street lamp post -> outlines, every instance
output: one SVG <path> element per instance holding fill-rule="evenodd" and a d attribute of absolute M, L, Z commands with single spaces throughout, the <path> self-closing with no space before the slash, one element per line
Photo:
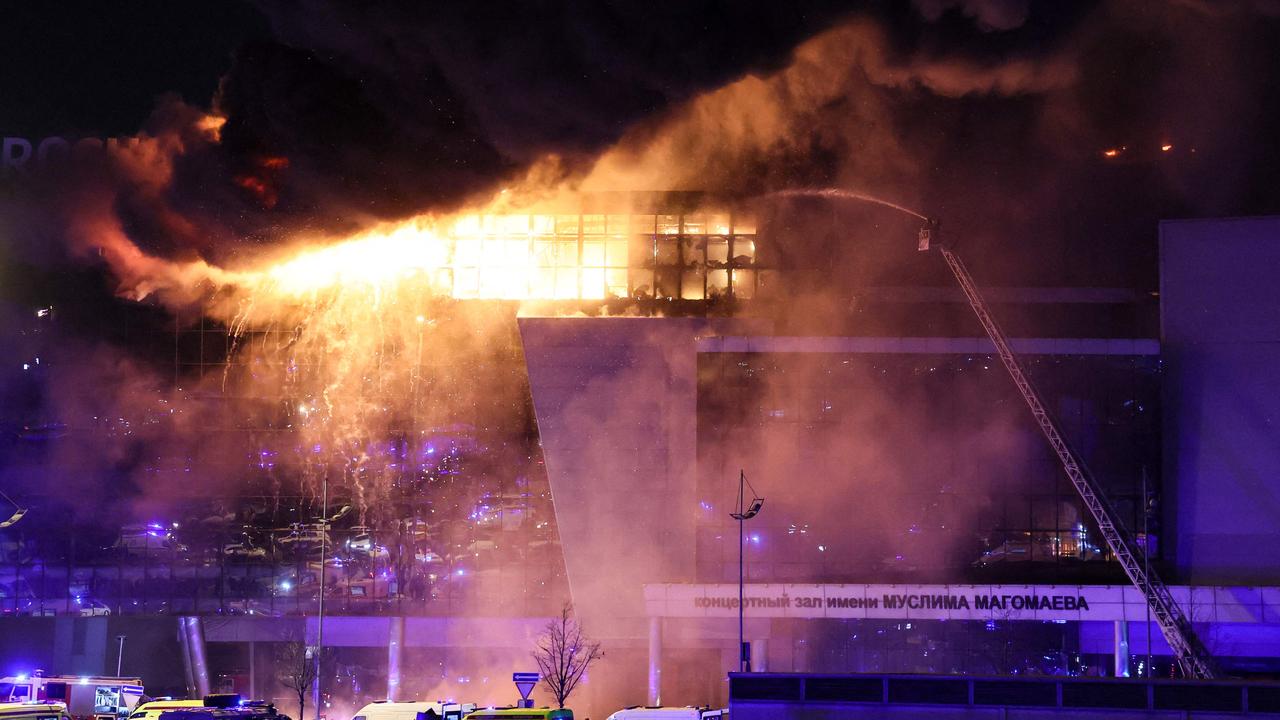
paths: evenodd
<path fill-rule="evenodd" d="M 118 647 L 117 668 L 116 677 L 121 677 L 122 669 L 122 665 L 123 649 L 126 638 L 126 635 L 118 635 L 116 639 L 118 640 Z"/>
<path fill-rule="evenodd" d="M 744 569 L 745 521 L 754 517 L 760 512 L 764 499 L 756 494 L 755 489 L 751 487 L 752 497 L 749 506 L 746 502 L 745 489 L 750 486 L 745 477 L 745 472 L 740 470 L 739 488 L 737 499 L 736 512 L 731 513 L 731 517 L 738 521 L 739 527 L 739 636 L 739 644 L 740 658 L 739 668 L 741 672 L 750 672 L 750 654 L 745 642 L 744 633 L 745 616 L 744 611 Z"/>
<path fill-rule="evenodd" d="M 320 532 L 319 595 L 317 619 L 317 635 L 313 660 L 315 664 L 315 679 L 313 689 L 313 704 L 316 714 L 316 720 L 322 720 L 323 716 L 321 685 L 321 681 L 323 669 L 322 660 L 324 609 L 324 603 L 326 586 L 325 573 L 327 545 L 328 511 L 328 474 L 327 469 L 322 476 L 322 503 L 319 527 Z"/>

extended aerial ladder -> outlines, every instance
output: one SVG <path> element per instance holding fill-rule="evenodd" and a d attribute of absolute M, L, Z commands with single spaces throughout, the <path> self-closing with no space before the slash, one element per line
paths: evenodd
<path fill-rule="evenodd" d="M 1217 673 L 1211 657 L 1164 583 L 1145 561 L 1143 551 L 1123 526 L 1116 522 L 1116 513 L 1099 486 L 1063 437 L 1054 418 L 1047 412 L 1037 391 L 1027 377 L 1000 328 L 992 316 L 964 264 L 947 243 L 940 241 L 938 220 L 926 218 L 926 226 L 920 230 L 919 248 L 922 252 L 936 247 L 947 264 L 1041 430 L 1058 457 L 1066 474 L 1092 515 L 1109 547 L 1130 580 L 1143 594 L 1184 675 L 1191 678 L 1212 679 Z"/>

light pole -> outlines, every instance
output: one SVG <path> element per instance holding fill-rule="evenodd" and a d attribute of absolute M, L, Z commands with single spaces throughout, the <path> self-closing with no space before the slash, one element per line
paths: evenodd
<path fill-rule="evenodd" d="M 740 672 L 750 672 L 750 655 L 744 637 L 744 554 L 745 534 L 744 529 L 745 521 L 754 517 L 760 512 L 764 501 L 752 487 L 752 499 L 749 506 L 746 502 L 745 488 L 751 485 L 746 481 L 744 471 L 740 470 L 739 489 L 737 499 L 736 512 L 731 513 L 731 517 L 738 521 L 739 527 L 739 632 Z"/>
<path fill-rule="evenodd" d="M 316 720 L 321 720 L 323 714 L 321 688 L 321 679 L 323 670 L 322 659 L 324 611 L 324 598 L 326 587 L 325 576 L 328 517 L 328 472 L 327 468 L 323 471 L 322 480 L 322 500 L 321 515 L 319 523 L 320 546 L 319 569 L 319 597 L 317 619 L 317 642 L 314 650 L 315 678 L 313 689 L 313 704 L 316 714 Z"/>
<path fill-rule="evenodd" d="M 116 639 L 118 640 L 118 649 L 117 668 L 116 677 L 121 677 L 122 669 L 122 665 L 123 649 L 126 638 L 126 635 L 118 635 Z"/>

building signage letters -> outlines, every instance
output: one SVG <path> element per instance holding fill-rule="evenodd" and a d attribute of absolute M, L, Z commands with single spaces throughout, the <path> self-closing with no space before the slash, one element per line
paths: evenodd
<path fill-rule="evenodd" d="M 746 608 L 799 608 L 884 609 L 1005 610 L 1043 610 L 1086 611 L 1090 609 L 1087 597 L 1076 594 L 994 594 L 949 592 L 924 594 L 920 593 L 883 594 L 878 597 L 846 596 L 835 595 L 790 597 L 786 592 L 776 596 L 756 596 L 743 598 L 742 604 Z M 737 610 L 740 600 L 733 596 L 699 596 L 693 598 L 694 608 L 723 608 Z"/>
<path fill-rule="evenodd" d="M 1145 596 L 1129 585 L 942 584 L 807 584 L 801 583 L 747 584 L 740 603 L 737 584 L 649 584 L 644 587 L 646 613 L 651 617 L 736 618 L 740 604 L 749 617 L 761 618 L 900 619 L 979 621 L 1146 621 L 1148 611 Z M 1173 586 L 1169 590 L 1184 611 L 1197 622 L 1275 622 L 1269 618 L 1280 617 L 1280 587 L 1201 587 Z"/>

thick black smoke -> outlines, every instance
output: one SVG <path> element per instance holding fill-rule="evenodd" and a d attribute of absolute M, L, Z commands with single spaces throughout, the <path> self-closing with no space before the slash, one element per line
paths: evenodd
<path fill-rule="evenodd" d="M 566 170 L 586 163 L 639 119 L 658 114 L 700 91 L 749 72 L 765 72 L 784 63 L 792 46 L 850 11 L 840 3 L 820 0 L 799 3 L 746 5 L 705 1 L 664 6 L 650 3 L 387 3 L 370 6 L 320 0 L 261 2 L 276 37 L 241 48 L 220 87 L 216 108 L 228 118 L 220 145 L 211 150 L 232 177 L 256 176 L 271 187 L 268 196 L 247 197 L 250 216 L 267 206 L 273 221 L 328 227 L 449 208 L 514 177 L 530 163 L 549 154 L 563 158 Z M 264 157 L 287 157 L 288 168 L 272 175 L 260 173 Z"/>

